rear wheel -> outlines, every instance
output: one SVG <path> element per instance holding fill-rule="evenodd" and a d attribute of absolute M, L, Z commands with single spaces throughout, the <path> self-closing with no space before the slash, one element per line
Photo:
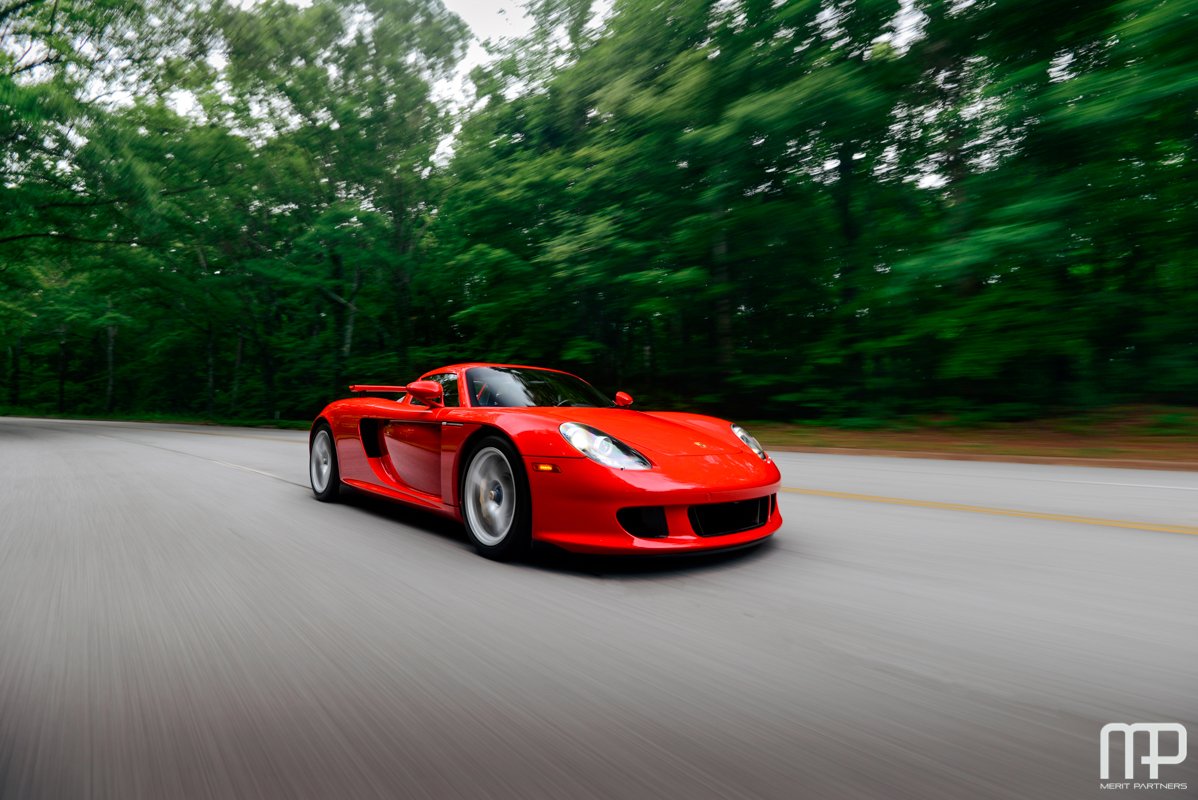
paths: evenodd
<path fill-rule="evenodd" d="M 498 560 L 510 560 L 526 554 L 531 544 L 531 518 L 530 495 L 521 460 L 514 447 L 506 440 L 494 435 L 481 440 L 470 455 L 462 481 L 461 501 L 467 534 L 479 555 Z"/>
<path fill-rule="evenodd" d="M 310 483 L 316 499 L 326 503 L 337 499 L 341 487 L 336 452 L 331 431 L 327 424 L 322 423 L 317 426 L 316 431 L 310 442 Z"/>

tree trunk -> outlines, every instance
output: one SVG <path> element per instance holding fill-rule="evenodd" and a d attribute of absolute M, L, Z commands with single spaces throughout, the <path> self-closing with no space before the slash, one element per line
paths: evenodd
<path fill-rule="evenodd" d="M 65 392 L 67 357 L 67 343 L 65 330 L 60 329 L 60 335 L 58 353 L 58 388 L 57 407 L 58 413 L 65 413 Z"/>
<path fill-rule="evenodd" d="M 341 338 L 341 345 L 334 349 L 333 392 L 340 392 L 345 380 L 345 366 L 351 354 L 356 318 L 358 311 L 355 302 L 362 283 L 362 274 L 360 266 L 355 266 L 353 272 L 353 282 L 348 291 L 343 287 L 344 269 L 342 257 L 336 253 L 330 253 L 330 259 L 333 265 L 334 285 L 345 294 L 341 295 L 325 289 L 324 293 L 334 302 L 334 320 L 335 330 L 339 330 Z"/>
<path fill-rule="evenodd" d="M 865 273 L 860 243 L 862 226 L 853 207 L 856 178 L 852 159 L 857 150 L 856 141 L 846 140 L 837 149 L 837 180 L 834 189 L 834 199 L 844 247 L 839 284 L 842 346 L 847 368 L 845 377 L 853 386 L 864 387 L 866 378 L 863 357 L 857 346 L 863 340 L 862 323 L 858 316 L 861 284 Z"/>
<path fill-rule="evenodd" d="M 398 341 L 395 346 L 398 374 L 407 375 L 410 371 L 409 355 L 413 329 L 411 318 L 412 303 L 411 292 L 411 276 L 409 272 L 409 255 L 414 251 L 415 239 L 404 220 L 406 209 L 403 199 L 404 194 L 401 190 L 391 207 L 392 233 L 396 252 L 399 256 L 392 274 L 392 283 L 395 293 L 395 306 L 398 319 Z"/>
<path fill-rule="evenodd" d="M 855 178 L 853 166 L 853 156 L 856 150 L 856 142 L 846 141 L 841 144 L 837 152 L 838 163 L 835 193 L 835 202 L 839 224 L 844 243 L 844 263 L 841 275 L 841 299 L 843 307 L 853 313 L 857 310 L 855 305 L 858 294 L 858 282 L 861 270 L 859 246 L 861 227 L 852 208 Z"/>
<path fill-rule="evenodd" d="M 712 276 L 717 292 L 714 305 L 715 327 L 715 337 L 717 364 L 725 375 L 732 370 L 734 359 L 734 345 L 732 331 L 732 306 L 730 287 L 731 277 L 728 262 L 728 249 L 727 234 L 723 224 L 724 211 L 720 209 L 714 213 L 716 231 L 711 253 L 713 267 Z"/>
<path fill-rule="evenodd" d="M 657 384 L 656 353 L 655 349 L 656 339 L 656 323 L 654 319 L 650 318 L 645 321 L 646 337 L 644 348 L 644 361 L 645 373 L 648 377 L 648 387 L 650 391 L 656 392 Z"/>
<path fill-rule="evenodd" d="M 214 416 L 215 396 L 215 361 L 214 350 L 215 334 L 214 327 L 210 321 L 207 330 L 206 360 L 207 364 L 206 389 L 206 416 L 210 419 Z"/>
<path fill-rule="evenodd" d="M 243 355 L 244 339 L 244 332 L 239 328 L 237 335 L 237 340 L 234 365 L 233 370 L 231 394 L 231 405 L 234 415 L 240 415 L 240 410 L 238 406 L 240 381 L 240 375 Z"/>
<path fill-rule="evenodd" d="M 276 383 L 277 364 L 271 351 L 276 323 L 277 302 L 268 287 L 265 291 L 267 297 L 268 305 L 261 316 L 261 333 L 256 323 L 251 330 L 251 335 L 257 348 L 264 389 L 264 410 L 269 418 L 278 414 Z"/>
<path fill-rule="evenodd" d="M 115 343 L 117 335 L 117 325 L 109 324 L 106 328 L 106 366 L 107 370 L 105 398 L 105 407 L 107 412 L 112 412 L 114 408 L 114 385 Z"/>
<path fill-rule="evenodd" d="M 362 277 L 360 267 L 355 266 L 353 284 L 344 304 L 345 308 L 341 365 L 343 370 L 351 354 L 356 318 L 358 311 L 356 304 L 356 299 L 361 287 Z M 343 379 L 345 375 L 339 377 Z"/>
<path fill-rule="evenodd" d="M 396 305 L 398 317 L 398 341 L 395 347 L 397 359 L 398 374 L 407 375 L 410 370 L 409 355 L 410 341 L 412 332 L 410 280 L 405 270 L 397 270 L 395 278 L 396 300 Z"/>
<path fill-rule="evenodd" d="M 342 384 L 344 372 L 344 347 L 336 345 L 338 336 L 343 335 L 346 310 L 346 305 L 343 298 L 335 292 L 343 292 L 343 260 L 339 253 L 330 251 L 328 255 L 331 266 L 331 273 L 328 286 L 333 288 L 333 294 L 326 289 L 325 294 L 330 295 L 333 302 L 331 311 L 332 317 L 332 328 L 330 332 L 332 365 L 331 376 L 331 390 L 336 392 L 338 387 Z"/>
<path fill-rule="evenodd" d="M 275 416 L 278 412 L 277 402 L 276 379 L 277 366 L 269 347 L 270 338 L 269 333 L 259 341 L 260 360 L 265 396 L 265 410 L 269 416 Z"/>
<path fill-rule="evenodd" d="M 23 344 L 23 337 L 18 336 L 10 347 L 11 359 L 9 390 L 9 401 L 14 406 L 19 406 L 21 401 L 21 363 Z"/>

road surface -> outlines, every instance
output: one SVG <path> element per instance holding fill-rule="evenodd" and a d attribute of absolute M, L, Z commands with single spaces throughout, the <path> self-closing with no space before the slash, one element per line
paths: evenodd
<path fill-rule="evenodd" d="M 475 556 L 454 524 L 361 497 L 343 505 L 318 504 L 306 486 L 306 433 L 286 431 L 0 418 L 0 798 L 687 798 L 1050 798 L 1143 796 L 1145 792 L 1099 788 L 1099 730 L 1108 722 L 1181 722 L 1198 735 L 1198 474 L 782 453 L 784 528 L 763 548 L 714 558 L 626 561 L 542 554 L 526 565 L 501 565 Z M 1160 767 L 1159 782 L 1188 785 L 1148 793 L 1156 797 L 1198 797 L 1198 740 L 1187 762 Z M 1112 751 L 1113 779 L 1122 779 L 1122 744 Z M 1176 753 L 1176 739 L 1163 734 L 1159 752 Z"/>

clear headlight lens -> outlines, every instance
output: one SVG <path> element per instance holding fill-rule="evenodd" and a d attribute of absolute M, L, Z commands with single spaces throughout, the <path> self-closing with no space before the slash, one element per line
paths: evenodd
<path fill-rule="evenodd" d="M 733 432 L 739 439 L 756 453 L 763 460 L 767 459 L 767 455 L 764 449 L 757 439 L 740 426 L 732 423 L 731 428 Z"/>
<path fill-rule="evenodd" d="M 650 462 L 642 455 L 630 447 L 593 427 L 573 422 L 566 422 L 559 426 L 560 433 L 573 447 L 594 461 L 614 469 L 631 470 L 646 470 L 650 468 Z"/>

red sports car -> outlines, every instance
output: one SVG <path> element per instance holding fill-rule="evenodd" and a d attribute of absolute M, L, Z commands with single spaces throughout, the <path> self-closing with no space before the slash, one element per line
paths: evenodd
<path fill-rule="evenodd" d="M 470 363 L 438 368 L 406 386 L 352 385 L 351 392 L 401 396 L 397 398 L 364 397 L 334 401 L 321 412 L 310 431 L 310 479 L 317 500 L 334 501 L 345 485 L 460 519 L 479 554 L 505 560 L 523 554 L 535 539 L 577 552 L 634 554 L 726 549 L 758 543 L 782 525 L 776 497 L 780 482 L 779 470 L 754 437 L 731 422 L 697 414 L 632 411 L 632 398 L 620 391 L 611 402 L 581 378 L 561 371 L 517 365 Z"/>

